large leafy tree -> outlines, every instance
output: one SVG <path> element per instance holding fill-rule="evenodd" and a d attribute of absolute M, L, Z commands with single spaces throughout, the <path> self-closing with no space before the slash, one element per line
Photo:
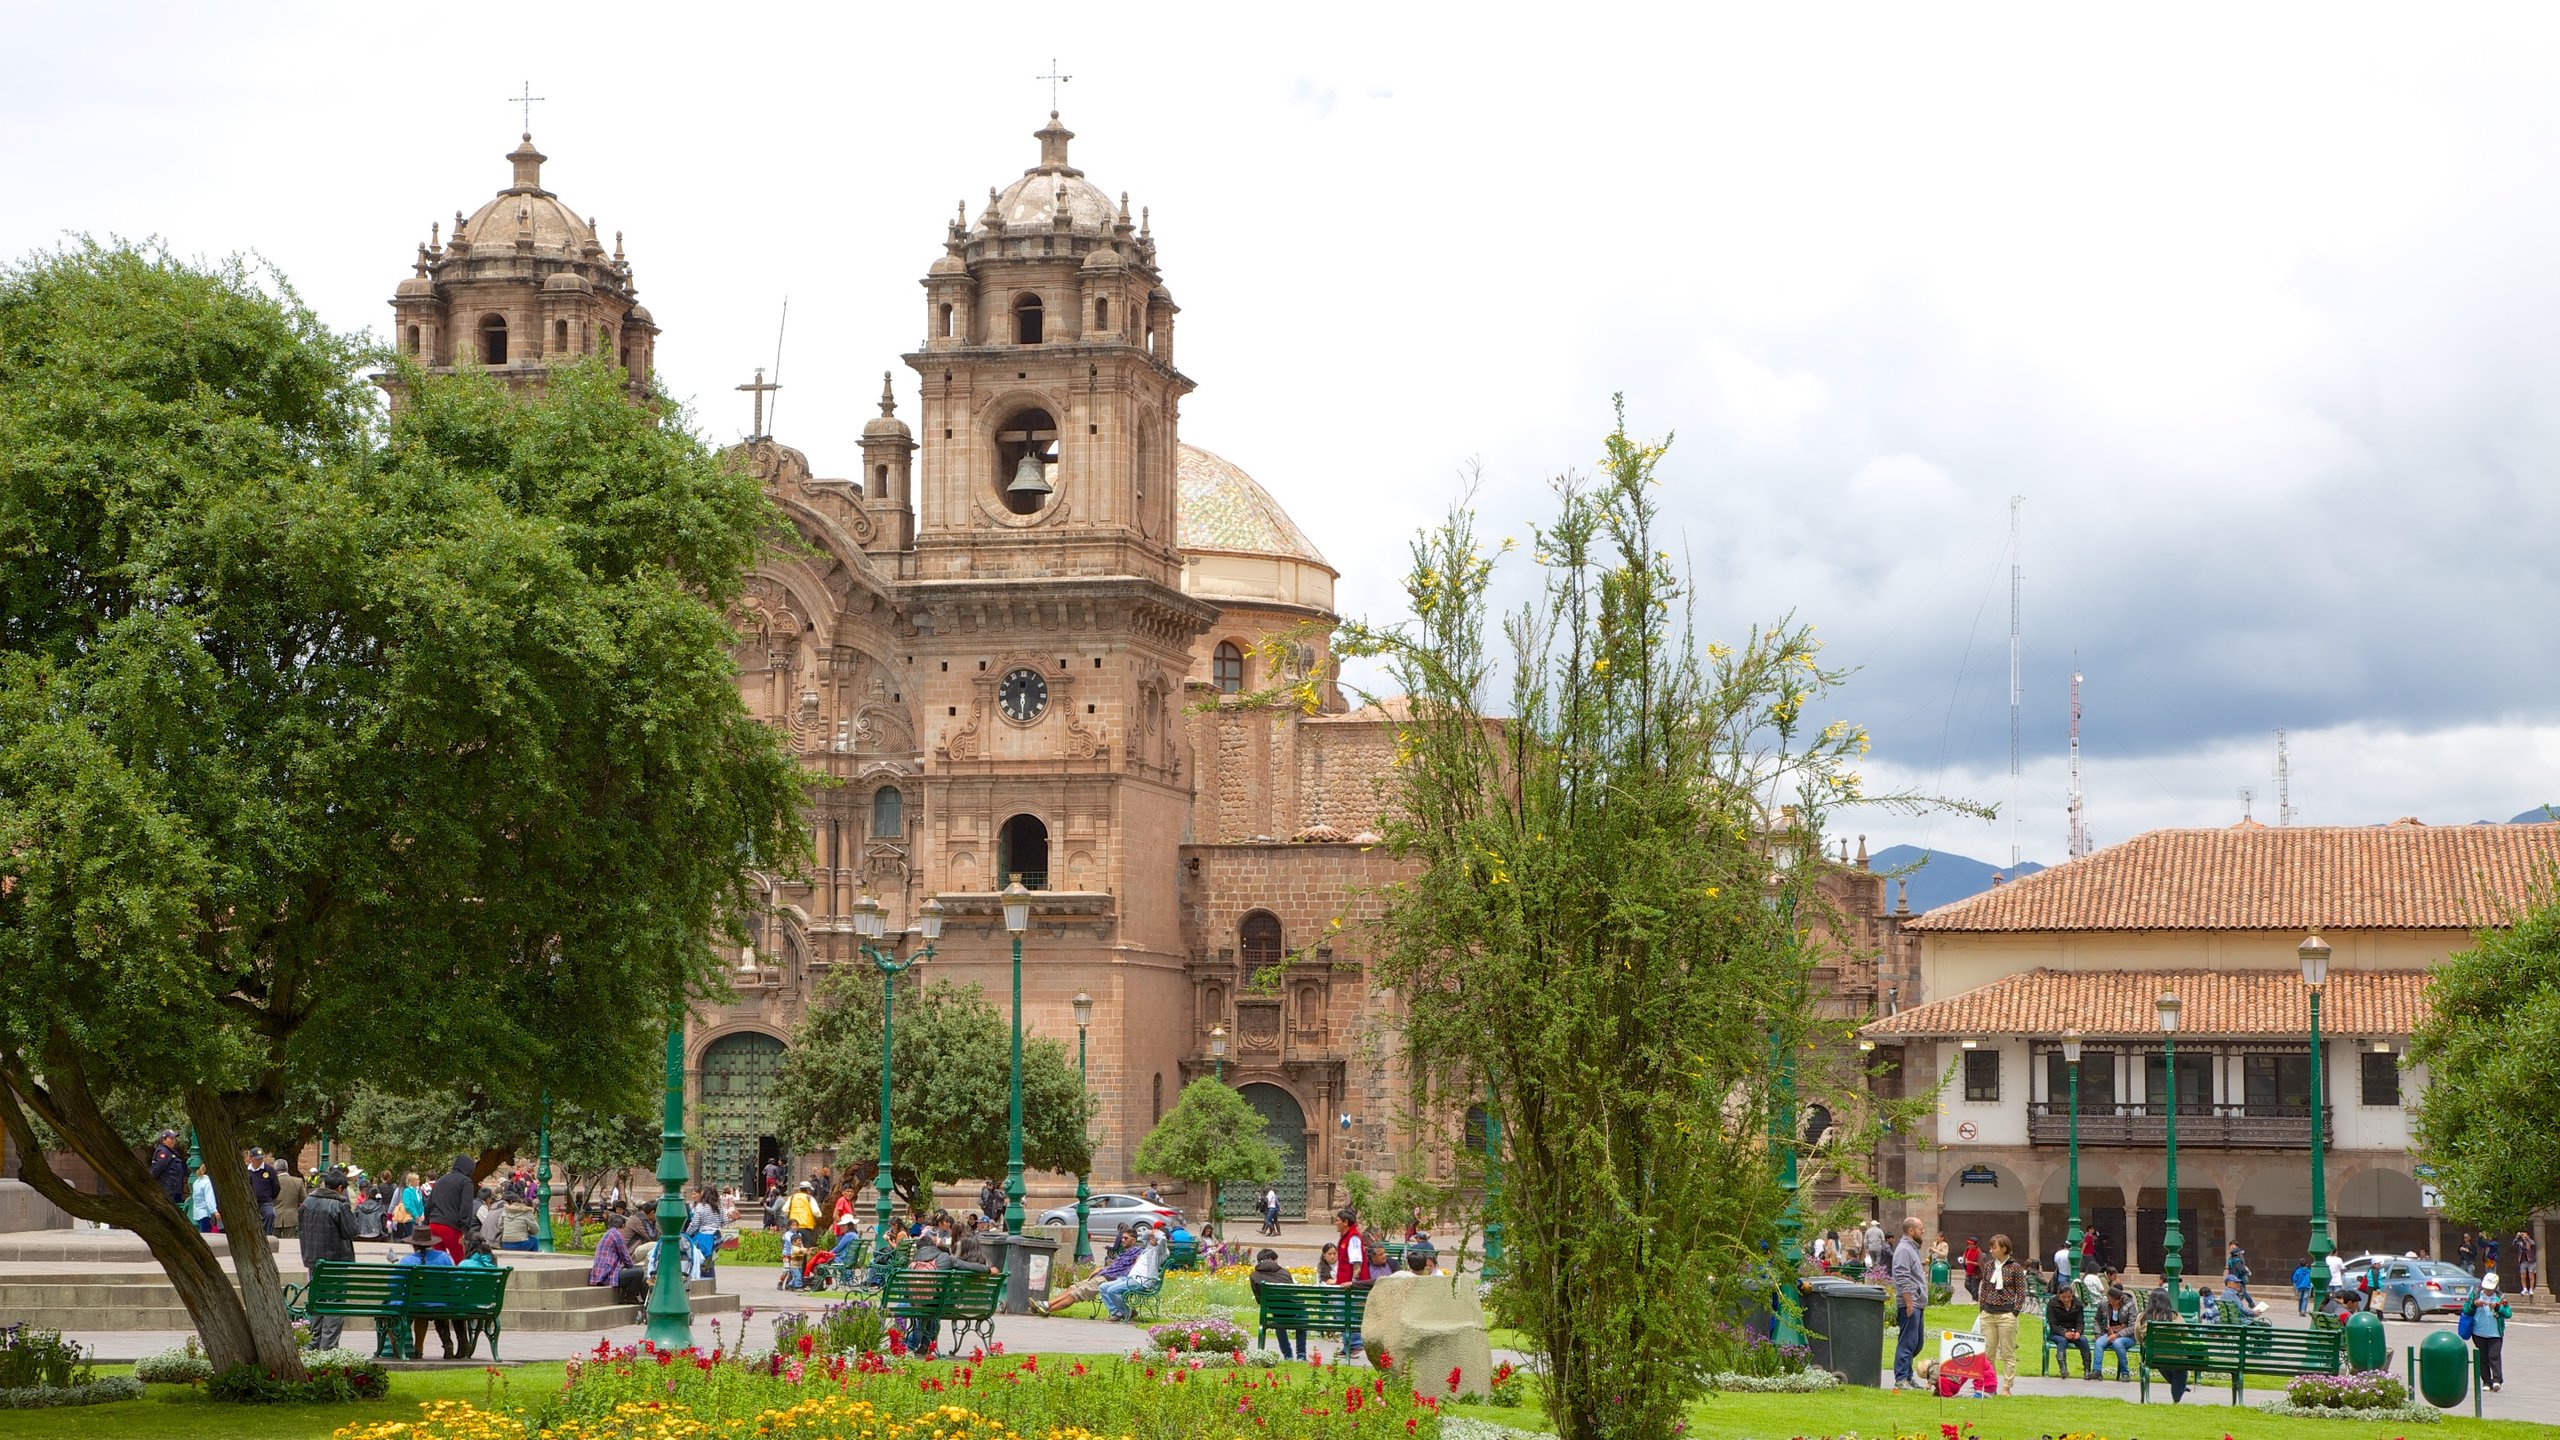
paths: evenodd
<path fill-rule="evenodd" d="M 1661 445 L 1630 438 L 1621 418 L 1597 480 L 1560 480 L 1555 516 L 1533 533 L 1544 593 L 1501 623 L 1511 688 L 1507 716 L 1486 704 L 1497 685 L 1487 593 L 1503 548 L 1480 544 L 1466 509 L 1416 542 L 1407 588 L 1411 617 L 1393 628 L 1353 627 L 1342 649 L 1379 656 L 1410 702 L 1388 795 L 1388 843 L 1417 868 L 1387 893 L 1377 978 L 1404 996 L 1404 1043 L 1433 1107 L 1482 1103 L 1503 1139 L 1495 1217 L 1505 1222 L 1508 1276 L 1502 1300 L 1545 1355 L 1550 1416 L 1568 1440 L 1673 1435 L 1717 1341 L 1715 1328 L 1767 1304 L 1785 1199 L 1777 1165 L 1794 1127 L 1778 1123 L 1782 1055 L 1806 1053 L 1813 1021 L 1810 930 L 1821 920 L 1811 867 L 1781 863 L 1788 842 L 1816 833 L 1823 806 L 1861 797 L 1853 765 L 1864 737 L 1845 723 L 1815 730 L 1806 712 L 1839 677 L 1822 667 L 1809 628 L 1785 622 L 1729 648 L 1692 639 L 1683 582 L 1655 533 Z"/>
<path fill-rule="evenodd" d="M 358 343 L 323 326 L 280 281 L 235 262 L 206 268 L 149 249 L 80 243 L 0 272 L 0 1110 L 34 1188 L 68 1212 L 138 1232 L 186 1302 L 214 1363 L 299 1373 L 273 1264 L 236 1154 L 291 1107 L 385 1077 L 430 1093 L 492 1075 L 543 1076 L 564 1101 L 605 1101 L 660 1032 L 648 1020 L 717 985 L 712 939 L 750 901 L 744 871 L 792 864 L 803 781 L 735 692 L 723 612 L 773 515 L 756 487 L 665 411 L 630 404 L 619 371 L 600 363 L 554 369 L 539 393 L 512 393 L 485 377 L 400 374 L 409 404 L 386 430 Z M 145 1173 L 137 1133 L 115 1122 L 133 1097 L 174 1097 L 200 1138 L 231 1244 L 232 1275 Z M 101 1177 L 96 1193 L 66 1184 L 31 1142 L 38 1122 Z"/>
<path fill-rule="evenodd" d="M 475 1176 L 484 1177 L 509 1161 L 534 1155 L 537 1150 L 540 1118 L 540 1089 L 486 1077 L 457 1091 L 426 1092 L 368 1084 L 349 1098 L 334 1134 L 340 1157 L 383 1175 L 415 1170 L 426 1178 L 442 1171 L 456 1153 L 475 1155 Z M 609 1106 L 555 1100 L 551 1112 L 550 1143 L 558 1200 L 575 1215 L 592 1189 L 607 1173 L 652 1167 L 660 1147 L 660 1122 L 645 1109 L 650 1098 L 634 1086 Z"/>
<path fill-rule="evenodd" d="M 1211 1196 L 1232 1193 L 1232 1186 L 1259 1187 L 1279 1179 L 1285 1160 L 1281 1148 L 1267 1137 L 1267 1122 L 1238 1091 L 1214 1077 L 1199 1077 L 1184 1087 L 1176 1104 L 1145 1137 L 1134 1156 L 1135 1168 L 1142 1174 L 1169 1176 L 1197 1186 L 1204 1214 L 1210 1214 Z"/>
<path fill-rule="evenodd" d="M 2472 947 L 2449 958 L 2430 978 L 2430 1014 L 2411 1039 L 2408 1063 L 2427 1067 L 2427 1085 L 2414 1110 L 2421 1153 L 2434 1167 L 2446 1211 L 2486 1225 L 2517 1225 L 2536 1211 L 2560 1205 L 2560 1148 L 2546 1138 L 2560 1133 L 2560 877 L 2550 877 L 2535 902 L 2504 926 L 2479 930 Z"/>
<path fill-rule="evenodd" d="M 964 1177 L 1001 1178 L 1007 1169 L 1009 1144 L 1010 1017 L 974 986 L 902 983 L 894 1015 L 892 1138 L 896 1170 L 914 1178 L 906 1201 L 921 1208 L 939 1184 Z M 873 972 L 856 968 L 832 978 L 794 1037 L 767 1098 L 768 1115 L 786 1144 L 797 1150 L 835 1148 L 854 1158 L 877 1153 L 882 1019 L 880 978 Z M 1080 1173 L 1090 1165 L 1090 1104 L 1072 1056 L 1057 1039 L 1026 1034 L 1023 1052 L 1024 1142 L 1027 1167 L 1058 1173 Z"/>

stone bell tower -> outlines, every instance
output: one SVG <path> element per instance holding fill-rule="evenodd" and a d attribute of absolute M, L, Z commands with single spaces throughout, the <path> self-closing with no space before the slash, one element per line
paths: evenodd
<path fill-rule="evenodd" d="M 527 134 L 509 155 L 512 181 L 466 220 L 457 209 L 449 238 L 432 226 L 429 241 L 419 246 L 411 278 L 400 283 L 393 299 L 395 346 L 431 371 L 476 364 L 516 384 L 539 384 L 548 368 L 598 353 L 614 356 L 629 374 L 634 396 L 645 395 L 658 330 L 646 308 L 638 304 L 632 268 L 623 256 L 620 235 L 608 256 L 593 227 L 542 185 L 543 156 Z"/>
<path fill-rule="evenodd" d="M 1174 305 L 1157 272 L 1155 244 L 1142 218 L 1133 223 L 1125 194 L 1116 203 L 1068 162 L 1069 133 L 1054 114 L 1039 132 L 1040 162 L 1000 192 L 990 188 L 987 207 L 971 225 L 964 204 L 926 278 L 926 337 L 923 349 L 903 357 L 921 378 L 919 574 L 923 577 L 1119 575 L 1173 584 L 1180 571 L 1174 532 L 1176 411 L 1193 384 L 1172 366 Z"/>

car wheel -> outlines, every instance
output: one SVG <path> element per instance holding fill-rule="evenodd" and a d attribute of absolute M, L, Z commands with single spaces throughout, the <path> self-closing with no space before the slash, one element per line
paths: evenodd
<path fill-rule="evenodd" d="M 2413 1323 L 2419 1322 L 2424 1316 L 2413 1295 L 2403 1298 L 2400 1312 L 2402 1320 Z"/>

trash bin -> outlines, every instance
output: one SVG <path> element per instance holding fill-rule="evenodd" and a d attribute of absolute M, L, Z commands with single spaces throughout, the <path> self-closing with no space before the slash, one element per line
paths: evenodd
<path fill-rule="evenodd" d="M 1840 1374 L 1847 1384 L 1878 1389 L 1881 1384 L 1881 1356 L 1886 1288 L 1816 1275 L 1800 1281 L 1800 1295 L 1813 1366 Z"/>

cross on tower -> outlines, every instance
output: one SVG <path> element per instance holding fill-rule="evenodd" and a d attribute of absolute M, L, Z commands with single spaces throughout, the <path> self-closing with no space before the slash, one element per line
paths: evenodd
<path fill-rule="evenodd" d="M 1052 88 L 1052 114 L 1058 110 L 1058 88 L 1060 84 L 1072 80 L 1072 76 L 1059 73 L 1057 60 L 1053 56 L 1050 73 L 1033 78 L 1048 81 Z"/>
<path fill-rule="evenodd" d="M 515 97 L 508 97 L 509 103 L 519 103 L 523 108 L 523 129 L 528 135 L 530 127 L 530 104 L 547 101 L 547 97 L 537 97 L 530 94 L 529 80 L 523 84 L 523 93 Z"/>
<path fill-rule="evenodd" d="M 766 439 L 764 432 L 764 399 L 767 392 L 777 391 L 782 387 L 777 383 L 767 383 L 764 379 L 765 372 L 764 367 L 756 367 L 754 383 L 738 385 L 734 388 L 740 391 L 753 392 L 754 414 L 754 424 L 749 439 Z"/>

